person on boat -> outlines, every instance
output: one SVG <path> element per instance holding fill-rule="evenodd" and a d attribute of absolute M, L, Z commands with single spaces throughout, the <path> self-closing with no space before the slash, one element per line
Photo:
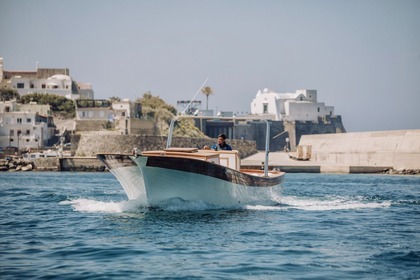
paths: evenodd
<path fill-rule="evenodd" d="M 213 150 L 219 151 L 220 150 L 232 150 L 231 146 L 225 142 L 226 138 L 226 136 L 225 134 L 222 134 L 218 135 L 218 143 L 213 145 L 211 148 Z"/>

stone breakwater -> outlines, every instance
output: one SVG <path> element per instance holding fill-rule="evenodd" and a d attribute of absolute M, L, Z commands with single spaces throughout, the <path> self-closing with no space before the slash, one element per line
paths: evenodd
<path fill-rule="evenodd" d="M 101 172 L 106 170 L 106 167 L 98 159 L 89 157 L 70 157 L 58 158 L 54 157 L 50 158 L 37 158 L 32 161 L 28 161 L 22 158 L 14 157 L 15 158 L 0 159 L 0 172 L 32 171 L 66 171 L 89 172 Z"/>
<path fill-rule="evenodd" d="M 382 173 L 386 174 L 395 175 L 420 175 L 420 169 L 399 169 L 397 170 L 391 169 L 387 170 L 386 170 Z"/>
<path fill-rule="evenodd" d="M 34 162 L 31 161 L 29 162 L 17 157 L 12 157 L 14 158 L 1 159 L 0 162 L 0 171 L 16 172 L 17 171 L 30 171 L 34 169 Z"/>

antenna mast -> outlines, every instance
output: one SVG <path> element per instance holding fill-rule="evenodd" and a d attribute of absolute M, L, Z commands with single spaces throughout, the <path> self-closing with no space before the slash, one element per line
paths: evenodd
<path fill-rule="evenodd" d="M 191 104 L 193 102 L 200 91 L 202 89 L 209 79 L 210 78 L 207 78 L 198 90 L 194 96 L 190 101 L 183 111 L 182 110 L 181 115 L 185 115 L 184 114 Z"/>

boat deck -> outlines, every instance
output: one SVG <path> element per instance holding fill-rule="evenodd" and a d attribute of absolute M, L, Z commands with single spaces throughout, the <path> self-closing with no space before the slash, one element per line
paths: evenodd
<path fill-rule="evenodd" d="M 202 150 L 195 148 L 166 148 L 168 149 L 151 151 L 142 152 L 142 155 L 147 156 L 164 156 L 184 158 L 191 158 L 201 160 L 218 164 L 228 167 L 241 172 L 260 177 L 264 176 L 264 170 L 244 168 L 241 168 L 241 164 L 239 154 L 237 150 L 227 151 Z M 284 173 L 276 169 L 268 172 L 269 177 L 278 176 Z"/>

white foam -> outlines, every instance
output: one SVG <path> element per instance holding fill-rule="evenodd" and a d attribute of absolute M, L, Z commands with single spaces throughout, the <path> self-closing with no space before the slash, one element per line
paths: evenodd
<path fill-rule="evenodd" d="M 281 196 L 275 200 L 280 204 L 275 206 L 261 205 L 247 205 L 241 208 L 250 210 L 263 211 L 282 211 L 290 209 L 297 209 L 309 211 L 320 211 L 343 210 L 375 208 L 382 208 L 391 206 L 391 201 L 374 202 L 367 200 L 362 197 L 351 197 L 329 196 L 316 198 L 310 197 L 286 196 Z M 86 212 L 118 213 L 129 212 L 135 213 L 147 211 L 147 206 L 137 200 L 132 200 L 116 202 L 111 201 L 107 202 L 82 198 L 70 200 L 61 202 L 62 205 L 71 205 L 75 211 Z M 222 208 L 200 201 L 185 201 L 179 198 L 175 198 L 166 201 L 158 207 L 165 211 L 197 211 L 218 209 Z"/>
<path fill-rule="evenodd" d="M 370 208 L 379 208 L 388 207 L 392 204 L 388 201 L 378 202 L 373 202 L 364 200 L 359 198 L 337 197 L 310 198 L 291 196 L 285 196 L 281 198 L 281 203 L 285 205 L 284 207 L 288 208 L 292 208 L 310 211 L 316 211 L 339 210 L 359 209 Z"/>
<path fill-rule="evenodd" d="M 96 212 L 111 213 L 134 212 L 138 212 L 144 205 L 135 200 L 131 200 L 118 202 L 106 202 L 93 200 L 91 199 L 80 198 L 78 199 L 63 201 L 59 204 L 66 205 L 71 205 L 75 211 L 86 212 Z"/>
<path fill-rule="evenodd" d="M 274 211 L 283 210 L 286 208 L 279 206 L 273 206 L 255 205 L 247 205 L 243 207 L 245 208 L 243 209 L 254 210 L 270 211 Z"/>

